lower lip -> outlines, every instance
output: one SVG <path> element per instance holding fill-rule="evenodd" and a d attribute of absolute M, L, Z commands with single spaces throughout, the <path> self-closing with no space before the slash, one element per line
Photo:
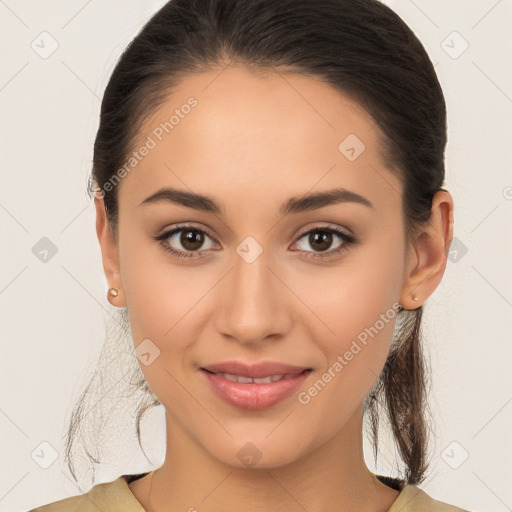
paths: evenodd
<path fill-rule="evenodd" d="M 229 404 L 239 408 L 245 409 L 258 410 L 267 408 L 281 401 L 291 394 L 302 384 L 309 374 L 311 370 L 307 370 L 295 377 L 265 384 L 257 383 L 242 383 L 234 382 L 209 372 L 205 370 L 201 369 L 215 393 L 223 400 Z"/>

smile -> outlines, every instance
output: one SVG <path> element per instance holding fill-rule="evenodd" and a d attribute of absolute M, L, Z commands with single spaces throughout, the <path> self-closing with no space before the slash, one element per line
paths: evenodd
<path fill-rule="evenodd" d="M 274 374 L 261 377 L 254 377 L 222 372 L 215 373 L 202 368 L 199 372 L 205 376 L 210 388 L 216 396 L 226 403 L 237 408 L 251 410 L 261 410 L 277 404 L 296 391 L 308 377 L 312 370 L 306 369 L 299 373 L 281 374 Z"/>

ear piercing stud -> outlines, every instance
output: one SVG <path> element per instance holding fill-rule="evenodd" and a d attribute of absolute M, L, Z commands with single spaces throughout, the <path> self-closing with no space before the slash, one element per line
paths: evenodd
<path fill-rule="evenodd" d="M 417 296 L 416 296 L 413 294 L 411 294 L 411 297 L 413 301 L 417 301 L 418 300 Z M 404 310 L 403 306 L 400 303 L 398 310 L 398 312 L 400 312 Z"/>
<path fill-rule="evenodd" d="M 118 290 L 116 288 L 110 287 L 108 291 L 108 294 L 113 297 L 117 297 L 118 295 Z"/>

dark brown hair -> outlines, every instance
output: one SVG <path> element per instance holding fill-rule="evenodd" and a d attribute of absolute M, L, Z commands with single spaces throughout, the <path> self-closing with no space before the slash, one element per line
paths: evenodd
<path fill-rule="evenodd" d="M 171 0 L 149 20 L 120 57 L 104 93 L 100 122 L 94 146 L 93 172 L 90 179 L 89 194 L 96 187 L 102 191 L 107 215 L 112 232 L 116 235 L 118 218 L 117 187 L 104 187 L 129 157 L 145 119 L 159 107 L 179 81 L 189 73 L 220 68 L 234 60 L 256 69 L 275 69 L 279 66 L 322 79 L 363 107 L 375 121 L 380 139 L 382 159 L 388 169 L 399 177 L 403 185 L 402 201 L 405 237 L 410 241 L 415 230 L 430 218 L 433 197 L 444 182 L 444 151 L 446 143 L 446 112 L 443 94 L 432 64 L 422 44 L 396 13 L 376 0 Z M 365 401 L 364 410 L 370 419 L 375 457 L 377 457 L 379 409 L 385 410 L 403 462 L 401 483 L 417 484 L 423 480 L 428 466 L 427 388 L 428 380 L 424 365 L 420 328 L 423 309 L 400 312 L 391 349 L 383 371 Z M 133 376 L 131 384 L 144 393 L 136 415 L 137 434 L 140 445 L 140 419 L 145 411 L 160 403 L 145 382 L 136 359 L 131 358 Z M 72 474 L 71 448 L 86 413 L 83 404 L 87 389 L 74 411 L 68 435 L 66 455 Z M 86 450 L 90 460 L 99 461 Z"/>

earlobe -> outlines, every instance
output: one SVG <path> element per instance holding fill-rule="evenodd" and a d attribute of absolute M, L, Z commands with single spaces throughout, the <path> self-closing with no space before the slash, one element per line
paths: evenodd
<path fill-rule="evenodd" d="M 94 198 L 96 213 L 96 231 L 101 250 L 102 260 L 104 271 L 109 288 L 107 295 L 107 299 L 113 306 L 120 307 L 125 307 L 125 301 L 120 277 L 119 266 L 118 247 L 110 228 L 107 217 L 103 198 L 95 194 Z"/>
<path fill-rule="evenodd" d="M 401 294 L 400 303 L 404 309 L 409 310 L 416 309 L 422 305 L 435 290 L 439 284 L 445 271 L 449 249 L 453 235 L 453 199 L 447 190 L 440 190 L 434 196 L 432 201 L 431 218 L 427 223 L 419 228 L 410 253 L 409 262 Z"/>

